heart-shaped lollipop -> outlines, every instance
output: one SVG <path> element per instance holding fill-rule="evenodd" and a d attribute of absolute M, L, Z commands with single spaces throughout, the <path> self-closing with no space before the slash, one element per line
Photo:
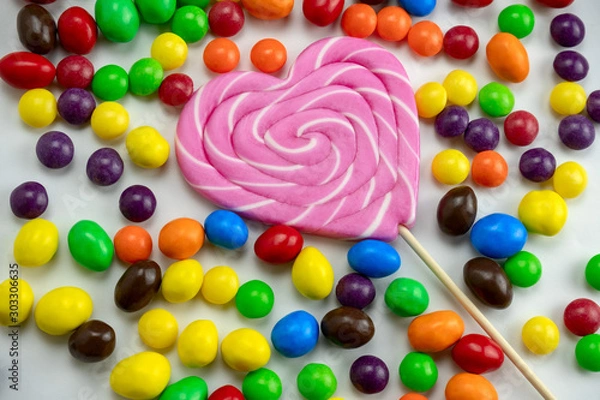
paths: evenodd
<path fill-rule="evenodd" d="M 209 82 L 192 97 L 182 112 L 177 129 L 176 146 L 177 159 L 184 176 L 193 188 L 218 205 L 267 224 L 287 224 L 309 233 L 338 238 L 373 238 L 392 240 L 397 236 L 399 223 L 410 228 L 415 220 L 419 166 L 419 130 L 414 95 L 404 68 L 395 56 L 378 45 L 361 39 L 338 37 L 317 41 L 300 54 L 285 81 L 259 72 L 233 72 L 218 77 Z"/>

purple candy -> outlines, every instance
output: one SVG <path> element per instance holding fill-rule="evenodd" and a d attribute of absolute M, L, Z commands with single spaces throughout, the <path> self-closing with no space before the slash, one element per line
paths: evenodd
<path fill-rule="evenodd" d="M 587 76 L 589 69 L 589 64 L 586 58 L 581 54 L 575 51 L 570 50 L 566 50 L 557 54 L 554 60 L 553 65 L 555 72 L 563 79 L 567 81 L 578 81 L 583 79 Z"/>
<path fill-rule="evenodd" d="M 61 94 L 57 102 L 57 109 L 62 118 L 67 122 L 73 125 L 79 125 L 89 121 L 93 112 L 96 107 L 96 103 L 92 94 L 84 89 L 76 88 L 69 88 Z"/>
<path fill-rule="evenodd" d="M 336 286 L 336 297 L 341 305 L 362 309 L 366 307 L 374 300 L 376 293 L 375 288 L 371 280 L 367 277 L 358 273 L 351 273 L 342 277 L 338 282 Z"/>
<path fill-rule="evenodd" d="M 100 186 L 108 186 L 117 182 L 120 178 L 123 172 L 124 166 L 122 159 L 116 150 L 109 148 L 102 148 L 97 150 L 89 157 L 86 168 L 86 172 L 89 179 L 94 183 Z"/>
<path fill-rule="evenodd" d="M 556 168 L 556 159 L 550 152 L 542 148 L 533 148 L 523 153 L 520 159 L 519 168 L 522 175 L 527 179 L 536 182 L 544 182 L 552 177 Z"/>
<path fill-rule="evenodd" d="M 464 141 L 470 148 L 477 152 L 481 152 L 487 150 L 494 150 L 498 145 L 500 138 L 500 133 L 498 127 L 490 120 L 486 118 L 480 118 L 471 121 L 468 125 L 464 135 Z"/>
<path fill-rule="evenodd" d="M 157 202 L 154 194 L 148 187 L 141 185 L 134 185 L 125 189 L 122 193 L 119 200 L 119 208 L 124 217 L 133 222 L 143 222 L 150 218 L 155 212 Z"/>
<path fill-rule="evenodd" d="M 589 94 L 586 106 L 589 117 L 596 122 L 600 122 L 600 90 L 596 90 Z"/>
<path fill-rule="evenodd" d="M 458 106 L 449 106 L 436 116 L 434 126 L 437 133 L 443 137 L 455 137 L 464 133 L 469 122 L 469 116 L 467 111 L 464 107 Z"/>
<path fill-rule="evenodd" d="M 38 140 L 36 146 L 36 153 L 37 157 L 42 164 L 48 168 L 57 169 L 67 166 L 72 161 L 74 154 L 74 146 L 72 140 L 65 133 L 58 131 L 49 131 L 42 135 Z"/>
<path fill-rule="evenodd" d="M 580 150 L 588 148 L 594 142 L 595 136 L 595 129 L 593 123 L 586 117 L 577 113 L 576 115 L 571 115 L 566 117 L 560 122 L 558 130 L 561 141 L 568 147 L 575 150 Z"/>
<path fill-rule="evenodd" d="M 366 394 L 374 394 L 383 391 L 387 385 L 389 380 L 389 371 L 384 361 L 375 356 L 369 355 L 364 355 L 355 360 L 350 369 L 350 380 L 357 390 Z"/>
<path fill-rule="evenodd" d="M 14 215 L 20 218 L 31 219 L 39 217 L 46 209 L 48 205 L 48 198 L 46 190 L 39 182 L 29 181 L 23 183 L 15 188 L 11 193 L 10 198 L 10 206 Z"/>
<path fill-rule="evenodd" d="M 555 42 L 564 47 L 573 47 L 581 43 L 585 36 L 585 26 L 582 20 L 574 14 L 569 13 L 565 13 L 556 16 L 552 21 L 550 27 L 550 33 Z"/>

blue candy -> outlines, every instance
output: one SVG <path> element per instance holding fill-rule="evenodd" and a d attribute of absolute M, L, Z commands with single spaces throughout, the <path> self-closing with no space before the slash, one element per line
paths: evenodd
<path fill-rule="evenodd" d="M 205 232 L 208 239 L 211 243 L 224 248 L 233 250 L 242 247 L 246 242 L 248 238 L 248 229 L 244 221 L 236 214 L 230 211 L 224 210 L 218 210 L 213 212 L 205 219 L 204 226 Z"/>
<path fill-rule="evenodd" d="M 278 321 L 273 328 L 271 334 L 271 341 L 275 349 L 284 356 L 290 358 L 296 358 L 304 355 L 310 352 L 316 346 L 319 335 L 319 326 L 317 321 L 314 316 L 305 311 L 299 310 L 291 313 L 285 316 Z"/>
<path fill-rule="evenodd" d="M 372 278 L 381 278 L 391 275 L 399 269 L 401 264 L 401 258 L 397 251 L 388 243 L 377 240 L 368 239 L 357 243 L 351 247 L 347 255 L 348 261 L 350 265 L 355 271 Z"/>
<path fill-rule="evenodd" d="M 473 225 L 470 236 L 471 242 L 475 249 L 483 255 L 487 257 L 499 259 L 511 257 L 513 255 L 522 250 L 527 240 L 528 234 L 526 229 L 520 220 L 510 215 L 499 213 L 495 213 L 480 219 Z"/>
<path fill-rule="evenodd" d="M 420 17 L 425 16 L 431 13 L 434 9 L 436 5 L 436 0 L 398 0 L 399 5 L 407 11 L 411 15 Z"/>

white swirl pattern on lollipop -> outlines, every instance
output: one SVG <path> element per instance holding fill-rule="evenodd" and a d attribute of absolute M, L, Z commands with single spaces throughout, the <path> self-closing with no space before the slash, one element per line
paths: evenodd
<path fill-rule="evenodd" d="M 413 91 L 403 66 L 394 55 L 377 45 L 362 39 L 345 37 L 324 39 L 314 43 L 302 52 L 285 80 L 257 72 L 232 72 L 213 79 L 198 91 L 185 107 L 179 121 L 175 143 L 177 158 L 184 177 L 194 189 L 216 204 L 268 224 L 288 224 L 308 233 L 339 238 L 374 238 L 389 240 L 396 238 L 398 223 L 411 228 L 415 220 L 419 165 L 419 130 Z"/>

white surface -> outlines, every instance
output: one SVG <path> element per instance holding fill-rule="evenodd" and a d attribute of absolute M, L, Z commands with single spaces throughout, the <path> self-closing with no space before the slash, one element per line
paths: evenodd
<path fill-rule="evenodd" d="M 118 344 L 113 356 L 103 362 L 86 366 L 69 356 L 66 337 L 51 337 L 38 330 L 31 319 L 20 328 L 20 392 L 8 390 L 7 370 L 9 345 L 7 328 L 0 329 L 0 399 L 115 399 L 107 381 L 112 367 L 120 359 L 146 349 L 137 335 L 137 320 L 143 311 L 127 315 L 113 306 L 113 288 L 124 269 L 118 260 L 104 273 L 93 273 L 78 266 L 70 257 L 66 242 L 67 230 L 79 219 L 97 220 L 111 236 L 127 222 L 118 211 L 118 196 L 130 184 L 145 184 L 155 192 L 159 204 L 155 215 L 142 225 L 156 239 L 161 226 L 173 218 L 184 216 L 203 220 L 214 207 L 186 186 L 178 170 L 172 149 L 169 163 L 159 170 L 141 170 L 128 161 L 123 138 L 110 143 L 100 141 L 87 126 L 77 129 L 57 120 L 50 128 L 37 130 L 26 127 L 18 118 L 17 103 L 22 92 L 0 83 L 0 118 L 2 125 L 0 184 L 0 281 L 8 277 L 8 265 L 13 262 L 12 243 L 23 222 L 12 215 L 7 201 L 11 190 L 25 180 L 37 180 L 46 186 L 51 202 L 43 217 L 56 223 L 61 234 L 59 252 L 49 264 L 39 268 L 20 268 L 20 276 L 31 283 L 37 299 L 56 286 L 73 285 L 86 289 L 95 301 L 93 317 L 108 322 L 116 329 Z M 600 55 L 598 44 L 600 9 L 594 0 L 578 0 L 566 10 L 545 9 L 530 1 L 538 19 L 534 33 L 523 40 L 529 52 L 532 67 L 530 77 L 521 85 L 510 85 L 516 96 L 516 109 L 528 109 L 540 120 L 540 135 L 533 145 L 550 149 L 559 163 L 574 159 L 588 168 L 589 188 L 580 198 L 568 201 L 570 215 L 564 230 L 554 238 L 531 235 L 525 247 L 542 259 L 544 270 L 540 283 L 531 289 L 516 289 L 513 304 L 505 311 L 481 308 L 559 399 L 580 399 L 597 397 L 598 376 L 577 368 L 573 350 L 578 338 L 568 332 L 561 321 L 564 307 L 573 299 L 584 296 L 600 301 L 600 295 L 586 285 L 583 273 L 587 260 L 600 251 L 597 241 L 600 217 L 598 208 L 600 161 L 598 144 L 579 152 L 566 149 L 556 136 L 559 119 L 548 107 L 549 91 L 559 81 L 552 69 L 552 60 L 559 50 L 548 34 L 550 19 L 564 10 L 578 14 L 587 25 L 587 38 L 578 48 L 590 61 L 590 74 L 582 83 L 588 93 L 600 87 Z M 421 280 L 429 290 L 431 301 L 428 311 L 453 308 L 466 318 L 467 333 L 481 331 L 400 238 L 393 243 L 402 256 L 403 266 L 394 277 L 377 280 L 378 297 L 368 310 L 378 329 L 372 342 L 356 350 L 341 350 L 321 338 L 315 351 L 299 359 L 285 359 L 274 351 L 269 366 L 283 378 L 285 399 L 300 399 L 294 380 L 300 369 L 308 362 L 326 362 L 338 376 L 338 395 L 348 399 L 365 398 L 352 387 L 348 378 L 348 367 L 359 355 L 374 354 L 386 360 L 392 377 L 384 393 L 370 398 L 396 399 L 408 391 L 398 380 L 398 364 L 410 349 L 405 333 L 410 320 L 393 316 L 382 301 L 386 286 L 395 276 L 406 276 Z M 270 283 L 277 294 L 273 313 L 263 320 L 244 320 L 232 305 L 221 307 L 211 306 L 199 298 L 181 305 L 168 304 L 158 296 L 149 308 L 165 307 L 178 318 L 180 330 L 195 319 L 212 319 L 217 325 L 221 339 L 233 329 L 245 326 L 258 328 L 268 339 L 272 325 L 282 316 L 296 309 L 306 309 L 319 319 L 338 304 L 333 295 L 323 302 L 305 300 L 293 289 L 288 266 L 274 267 L 257 261 L 251 246 L 265 226 L 250 221 L 250 239 L 243 250 L 232 252 L 206 245 L 196 257 L 206 270 L 222 263 L 236 268 L 242 282 L 258 277 Z M 471 24 L 480 35 L 481 49 L 471 61 L 454 61 L 442 54 L 429 59 L 413 56 L 405 43 L 381 43 L 403 61 L 415 88 L 428 81 L 442 81 L 450 69 L 463 68 L 474 74 L 481 86 L 494 78 L 485 61 L 485 43 L 497 31 L 496 15 L 513 1 L 498 0 L 484 10 L 470 10 L 452 6 L 449 0 L 441 0 L 431 17 L 445 31 L 455 24 Z M 459 139 L 448 141 L 435 136 L 430 122 L 422 122 L 422 174 L 417 224 L 412 231 L 462 288 L 462 264 L 476 255 L 467 238 L 451 239 L 438 232 L 434 213 L 441 196 L 449 189 L 433 182 L 429 165 L 436 152 L 451 146 L 461 149 L 471 158 L 475 155 Z M 282 77 L 302 49 L 320 37 L 342 34 L 339 22 L 327 28 L 312 27 L 301 15 L 301 1 L 297 0 L 292 16 L 284 21 L 261 22 L 248 16 L 243 31 L 234 38 L 241 51 L 240 69 L 250 69 L 249 50 L 256 41 L 265 37 L 278 37 L 288 48 L 288 62 Z M 498 211 L 515 215 L 520 198 L 528 191 L 541 187 L 519 177 L 518 159 L 524 149 L 511 146 L 503 138 L 498 149 L 508 161 L 511 175 L 504 185 L 494 190 L 477 188 L 479 217 Z M 151 42 L 162 28 L 145 25 L 131 44 L 112 44 L 101 38 L 90 57 L 96 67 L 115 62 L 128 69 L 135 60 L 148 56 Z M 156 97 L 138 98 L 128 94 L 122 101 L 131 114 L 131 128 L 151 124 L 172 142 L 178 111 L 163 106 Z M 35 157 L 35 144 L 40 134 L 50 129 L 63 130 L 69 134 L 76 145 L 75 161 L 65 170 L 47 171 Z M 96 148 L 109 145 L 117 149 L 125 161 L 126 172 L 118 183 L 108 188 L 93 187 L 85 175 L 85 161 Z M 545 315 L 556 321 L 561 333 L 561 344 L 553 354 L 542 357 L 530 354 L 521 343 L 520 332 L 525 321 L 536 315 Z M 228 382 L 240 387 L 243 375 L 227 369 L 219 357 L 210 367 L 191 370 L 182 366 L 174 349 L 164 352 L 172 364 L 172 382 L 194 373 L 205 378 L 211 391 Z M 501 399 L 537 399 L 536 393 L 508 360 L 500 370 L 486 375 L 496 387 Z M 0 55 L 22 49 L 16 34 L 16 13 L 25 3 L 21 0 L 4 0 L 0 17 Z M 350 243 L 305 236 L 306 244 L 315 245 L 328 257 L 336 270 L 336 279 L 351 271 L 345 259 Z M 189 58 L 181 71 L 190 74 L 198 87 L 212 77 L 202 63 L 202 50 L 210 37 L 190 47 Z M 448 352 L 434 355 L 440 370 L 438 384 L 428 393 L 429 399 L 442 399 L 446 381 L 458 371 Z M 60 0 L 47 7 L 56 19 L 66 7 L 79 4 L 92 11 L 92 0 Z M 155 247 L 152 257 L 165 269 L 169 263 Z M 58 49 L 50 57 L 55 64 L 66 54 Z M 468 108 L 472 119 L 481 115 L 478 105 Z M 55 84 L 51 89 L 57 96 L 61 89 Z"/>

